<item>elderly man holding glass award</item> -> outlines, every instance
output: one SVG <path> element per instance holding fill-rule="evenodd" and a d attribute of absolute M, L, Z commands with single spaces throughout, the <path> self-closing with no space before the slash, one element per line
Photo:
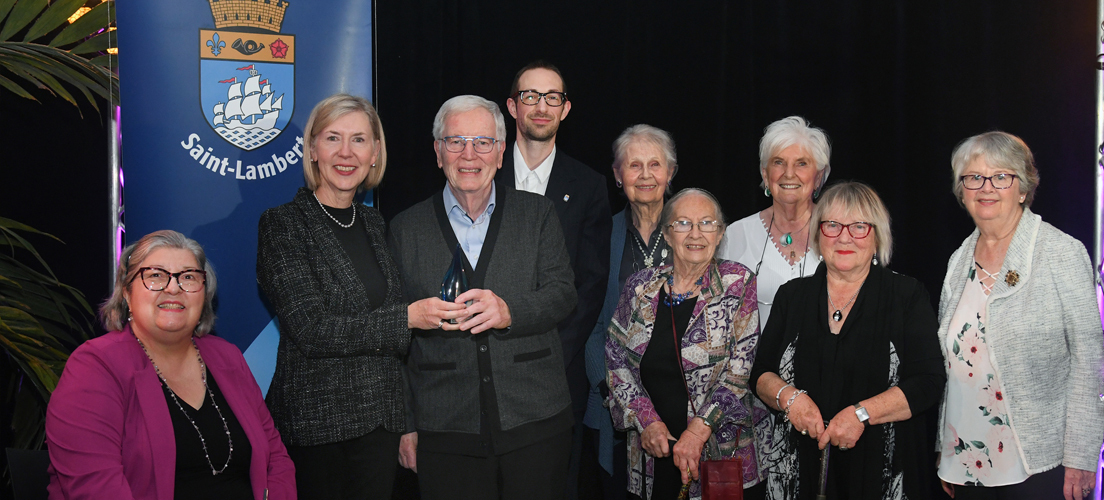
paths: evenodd
<path fill-rule="evenodd" d="M 559 222 L 551 202 L 540 196 L 493 182 L 496 171 L 501 167 L 506 133 L 503 115 L 495 103 L 476 96 L 457 96 L 443 103 L 432 126 L 438 162 L 448 181 L 443 190 L 396 216 L 391 225 L 391 244 L 402 274 L 404 297 L 413 301 L 409 322 L 415 329 L 406 368 L 412 421 L 400 447 L 400 463 L 418 472 L 421 497 L 427 500 L 460 498 L 515 499 L 562 498 L 567 474 L 573 419 L 556 324 L 571 312 L 577 300 L 574 278 Z M 469 289 L 457 295 L 448 292 L 458 277 L 451 262 L 460 261 Z"/>

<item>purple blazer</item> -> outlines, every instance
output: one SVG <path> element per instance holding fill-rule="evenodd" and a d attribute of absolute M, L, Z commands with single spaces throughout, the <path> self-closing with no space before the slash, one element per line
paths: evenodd
<path fill-rule="evenodd" d="M 151 363 L 130 332 L 129 327 L 83 343 L 70 357 L 47 409 L 46 434 L 51 463 L 49 493 L 50 500 L 95 498 L 172 500 L 174 491 L 176 450 L 173 427 L 161 384 Z M 207 366 L 252 445 L 250 478 L 255 500 L 296 499 L 294 466 L 273 423 L 260 391 L 241 353 L 236 346 L 214 336 L 196 337 L 196 343 Z"/>

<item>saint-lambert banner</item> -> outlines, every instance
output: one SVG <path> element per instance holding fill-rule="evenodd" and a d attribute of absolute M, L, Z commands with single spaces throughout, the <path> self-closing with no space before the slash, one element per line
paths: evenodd
<path fill-rule="evenodd" d="M 257 222 L 265 209 L 289 202 L 302 181 L 303 129 L 315 103 L 338 91 L 372 98 L 372 2 L 363 0 L 145 0 L 121 2 L 117 5 L 125 223 L 128 244 L 153 231 L 172 228 L 200 242 L 218 276 L 216 334 L 242 348 L 263 389 L 271 378 L 278 335 L 272 309 L 263 300 L 256 279 Z"/>

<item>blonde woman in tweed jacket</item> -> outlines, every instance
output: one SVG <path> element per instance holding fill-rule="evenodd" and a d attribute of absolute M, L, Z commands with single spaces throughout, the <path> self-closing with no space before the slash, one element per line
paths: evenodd
<path fill-rule="evenodd" d="M 1091 494 L 1104 432 L 1104 405 L 1101 401 L 1102 334 L 1091 263 L 1083 244 L 1043 221 L 1029 209 L 1039 178 L 1030 149 L 1018 137 L 1002 132 L 990 132 L 966 139 L 952 154 L 955 193 L 978 227 L 951 257 L 939 304 L 940 338 L 948 369 L 948 383 L 939 422 L 939 474 L 944 490 L 956 500 L 978 498 L 1080 499 Z"/>
<path fill-rule="evenodd" d="M 295 466 L 299 499 L 343 499 L 390 498 L 405 417 L 401 357 L 407 353 L 410 341 L 408 304 L 402 300 L 400 275 L 386 245 L 384 220 L 378 211 L 355 201 L 356 192 L 375 187 L 383 177 L 386 161 L 386 144 L 380 120 L 371 104 L 362 98 L 339 93 L 320 102 L 313 110 L 304 129 L 304 176 L 308 187 L 299 189 L 292 202 L 264 211 L 259 223 L 257 280 L 279 319 L 280 339 L 275 372 L 266 401 Z"/>

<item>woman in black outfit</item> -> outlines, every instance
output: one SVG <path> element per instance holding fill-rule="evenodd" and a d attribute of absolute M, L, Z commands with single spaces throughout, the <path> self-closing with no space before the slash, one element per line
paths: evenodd
<path fill-rule="evenodd" d="M 357 193 L 377 187 L 385 172 L 386 150 L 384 134 L 375 108 L 363 98 L 337 93 L 316 105 L 303 132 L 306 139 L 303 169 L 307 187 L 300 188 L 292 202 L 267 210 L 260 218 L 257 275 L 262 289 L 277 313 L 281 332 L 276 369 L 266 401 L 295 465 L 300 499 L 390 498 L 400 437 L 405 430 L 400 356 L 405 355 L 410 340 L 407 306 L 401 299 L 399 274 L 385 244 L 385 222 L 377 210 L 356 202 Z"/>

